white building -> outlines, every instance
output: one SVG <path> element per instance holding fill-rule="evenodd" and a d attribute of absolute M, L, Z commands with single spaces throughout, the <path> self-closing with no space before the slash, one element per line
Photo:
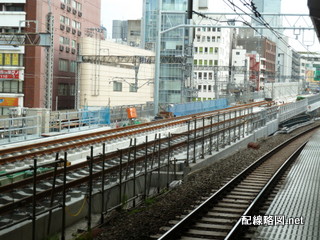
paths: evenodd
<path fill-rule="evenodd" d="M 203 20 L 200 25 L 207 25 L 207 27 L 199 27 L 195 29 L 194 50 L 194 82 L 198 89 L 198 100 L 207 100 L 216 99 L 226 94 L 227 86 L 229 79 L 228 69 L 230 56 L 231 42 L 231 29 L 223 28 L 218 25 L 216 26 L 212 26 L 212 22 L 207 20 Z M 214 72 L 214 68 L 218 69 Z"/>
<path fill-rule="evenodd" d="M 23 99 L 24 95 L 23 93 L 24 71 L 23 56 L 25 52 L 25 48 L 21 46 L 3 45 L 7 43 L 0 38 L 0 109 L 0 115 L 8 115 L 10 112 L 10 108 L 23 107 Z M 26 15 L 25 8 L 26 0 L 0 0 L 0 32 L 4 38 L 4 33 L 9 33 L 16 32 L 25 26 Z"/>
<path fill-rule="evenodd" d="M 233 74 L 233 79 L 231 79 L 231 90 L 235 91 L 243 89 L 245 86 L 245 82 L 250 80 L 249 79 L 249 63 L 250 59 L 247 55 L 247 50 L 239 46 L 235 49 L 232 49 L 232 52 L 231 65 L 235 67 L 239 67 L 246 68 L 246 70 L 241 73 L 237 72 Z"/>
<path fill-rule="evenodd" d="M 140 64 L 137 76 L 138 82 L 136 90 L 135 85 L 135 71 L 133 63 L 109 63 L 97 64 L 86 62 L 88 63 L 81 63 L 79 73 L 80 77 L 79 86 L 80 86 L 79 91 L 80 107 L 92 107 L 115 106 L 124 105 L 143 104 L 147 102 L 153 101 L 154 76 L 155 64 Z M 81 46 L 80 55 L 84 56 L 88 55 L 103 56 L 154 56 L 154 53 L 150 51 L 115 43 L 110 41 L 100 40 L 86 37 L 82 39 Z"/>

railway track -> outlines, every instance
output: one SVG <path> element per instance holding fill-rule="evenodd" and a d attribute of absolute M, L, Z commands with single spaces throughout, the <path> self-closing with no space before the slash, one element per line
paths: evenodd
<path fill-rule="evenodd" d="M 48 156 L 56 153 L 57 152 L 62 152 L 86 146 L 90 146 L 105 142 L 111 143 L 110 142 L 116 141 L 122 138 L 131 138 L 140 134 L 145 134 L 148 132 L 160 131 L 165 128 L 172 128 L 180 125 L 184 125 L 188 122 L 196 118 L 200 119 L 211 116 L 221 114 L 226 114 L 234 112 L 239 112 L 238 115 L 244 115 L 246 110 L 248 112 L 254 107 L 268 106 L 271 103 L 266 101 L 260 101 L 262 102 L 257 102 L 210 112 L 203 113 L 179 117 L 136 125 L 102 131 L 98 131 L 94 133 L 81 134 L 81 135 L 52 140 L 43 139 L 39 142 L 12 147 L 0 148 L 0 165 L 24 160 Z"/>
<path fill-rule="evenodd" d="M 168 231 L 161 236 L 157 236 L 159 240 L 174 239 L 241 239 L 241 235 L 245 230 L 246 225 L 242 223 L 248 219 L 251 221 L 261 205 L 281 177 L 281 176 L 298 155 L 307 141 L 313 133 L 314 129 L 299 135 L 282 144 L 268 153 L 251 165 L 230 181 L 223 187 L 192 210 L 183 219 L 171 221 L 174 225 L 170 227 Z"/>
<path fill-rule="evenodd" d="M 66 194 L 79 195 L 79 189 L 84 193 L 89 192 L 104 192 L 105 187 L 119 186 L 120 200 L 122 192 L 120 186 L 131 178 L 134 182 L 141 176 L 151 174 L 156 171 L 160 177 L 160 170 L 169 173 L 169 166 L 173 164 L 172 157 L 186 151 L 192 155 L 194 161 L 208 153 L 205 148 L 209 149 L 210 155 L 213 148 L 217 150 L 232 141 L 236 141 L 248 128 L 248 123 L 254 124 L 257 117 L 252 111 L 252 107 L 264 106 L 270 103 L 264 101 L 237 107 L 232 107 L 227 109 L 182 117 L 145 124 L 132 126 L 91 134 L 85 134 L 79 137 L 70 137 L 57 140 L 52 140 L 24 146 L 0 150 L 1 164 L 23 161 L 28 158 L 31 166 L 10 172 L 11 175 L 17 174 L 23 171 L 30 171 L 29 177 L 7 184 L 1 184 L 0 189 L 1 196 L 0 201 L 0 215 L 12 220 L 8 222 L 0 222 L 0 230 L 30 219 L 29 215 L 38 216 L 55 208 L 61 208 L 62 195 L 66 198 Z M 83 161 L 66 166 L 69 156 L 66 152 L 84 146 L 91 146 L 90 155 Z M 132 138 L 127 148 L 114 151 L 106 152 L 106 144 L 123 138 Z M 157 132 L 164 128 L 175 127 L 179 125 L 181 129 L 175 134 L 163 137 Z M 139 144 L 135 139 L 140 135 L 147 135 L 147 132 L 155 134 L 153 139 L 144 138 Z M 43 162 L 36 161 L 39 157 L 52 154 L 56 155 L 52 160 Z M 94 155 L 92 147 L 96 144 L 100 144 L 101 154 Z M 48 171 L 35 174 L 35 169 L 48 168 Z M 29 210 L 34 208 L 36 202 L 38 207 L 32 215 Z M 197 150 L 197 146 L 200 142 L 202 146 L 202 151 Z M 18 216 L 13 220 L 11 216 L 19 212 Z M 9 173 L 1 173 L 0 179 L 4 177 Z M 192 129 L 189 128 L 192 121 L 194 125 Z M 131 142 L 134 137 L 136 142 Z M 200 156 L 195 154 L 201 152 Z"/>

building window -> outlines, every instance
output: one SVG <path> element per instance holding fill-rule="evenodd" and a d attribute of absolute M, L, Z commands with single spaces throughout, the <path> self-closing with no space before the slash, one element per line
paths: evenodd
<path fill-rule="evenodd" d="M 72 46 L 71 44 L 72 48 L 76 48 L 77 47 L 77 43 L 76 40 L 72 40 Z"/>
<path fill-rule="evenodd" d="M 217 53 L 218 55 L 218 52 L 219 48 L 217 47 L 216 46 L 214 51 L 216 55 Z"/>
<path fill-rule="evenodd" d="M 198 61 L 195 59 L 194 61 L 194 65 L 197 65 Z"/>
<path fill-rule="evenodd" d="M 207 66 L 208 62 L 207 60 L 204 60 L 204 65 Z"/>
<path fill-rule="evenodd" d="M 61 96 L 68 96 L 68 84 L 64 83 L 59 83 L 58 86 L 58 95 Z"/>
<path fill-rule="evenodd" d="M 122 83 L 120 82 L 114 81 L 113 84 L 113 91 L 120 91 L 121 93 L 122 89 Z"/>
<path fill-rule="evenodd" d="M 69 61 L 64 59 L 59 59 L 59 71 L 67 72 L 68 71 L 68 67 Z"/>
<path fill-rule="evenodd" d="M 201 81 L 202 77 L 202 72 L 199 72 L 198 75 L 198 79 L 200 79 Z"/>
<path fill-rule="evenodd" d="M 198 47 L 195 47 L 194 49 L 195 53 L 198 53 Z"/>
<path fill-rule="evenodd" d="M 199 47 L 199 53 L 203 53 L 203 47 Z"/>
<path fill-rule="evenodd" d="M 205 47 L 204 50 L 205 53 L 208 53 L 208 47 Z"/>
<path fill-rule="evenodd" d="M 66 37 L 60 36 L 59 40 L 60 44 L 67 45 L 71 44 L 70 43 L 70 39 Z"/>
<path fill-rule="evenodd" d="M 211 37 L 209 36 L 207 36 L 207 42 L 210 42 L 211 41 Z"/>
<path fill-rule="evenodd" d="M 214 65 L 217 66 L 218 66 L 218 60 L 214 60 Z"/>
<path fill-rule="evenodd" d="M 240 55 L 240 52 L 236 52 L 236 55 Z"/>
<path fill-rule="evenodd" d="M 75 73 L 76 71 L 77 64 L 76 61 L 71 61 L 70 64 L 70 72 L 71 72 Z"/>
<path fill-rule="evenodd" d="M 23 82 L 19 81 L 11 80 L 2 80 L 4 81 L 0 81 L 0 93 L 22 93 L 23 86 Z"/>
<path fill-rule="evenodd" d="M 198 90 L 201 91 L 202 87 L 201 85 L 198 85 Z"/>
<path fill-rule="evenodd" d="M 132 83 L 129 85 L 129 91 L 132 92 L 137 92 L 137 89 L 136 84 Z"/>
<path fill-rule="evenodd" d="M 76 21 L 72 20 L 72 28 L 78 29 L 81 30 L 81 23 Z"/>
<path fill-rule="evenodd" d="M 75 85 L 74 84 L 70 84 L 69 86 L 70 90 L 70 96 L 75 96 Z"/>

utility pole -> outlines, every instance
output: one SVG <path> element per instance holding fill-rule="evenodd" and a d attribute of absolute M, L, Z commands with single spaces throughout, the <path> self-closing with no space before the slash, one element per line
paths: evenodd
<path fill-rule="evenodd" d="M 54 54 L 54 48 L 53 50 L 54 42 L 54 18 L 52 14 L 51 7 L 51 0 L 48 0 L 48 4 L 47 25 L 47 31 L 50 35 L 50 46 L 46 48 L 46 61 L 47 59 L 46 66 L 46 91 L 45 104 L 44 104 L 47 109 L 52 110 L 52 98 L 53 74 Z M 58 104 L 56 101 L 56 105 Z"/>

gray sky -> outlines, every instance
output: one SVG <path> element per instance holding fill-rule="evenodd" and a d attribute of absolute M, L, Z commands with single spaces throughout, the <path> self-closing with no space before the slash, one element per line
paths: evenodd
<path fill-rule="evenodd" d="M 140 19 L 142 15 L 142 6 L 143 0 L 102 0 L 102 24 L 107 28 L 108 38 L 111 38 L 112 30 L 112 20 L 129 20 Z M 290 36 L 290 45 L 295 49 L 299 51 L 306 51 L 306 47 L 300 43 L 304 43 L 311 46 L 308 48 L 312 51 L 319 51 L 319 45 L 317 37 L 312 33 L 305 34 L 305 37 L 300 36 L 298 40 L 294 40 L 295 36 L 291 34 L 288 30 L 285 34 Z M 282 0 L 282 13 L 300 14 L 308 14 L 309 12 L 307 5 L 307 0 Z M 219 5 L 221 9 L 221 7 L 226 5 L 223 0 L 208 0 L 210 6 L 214 5 L 216 10 Z M 224 12 L 233 12 L 228 6 L 221 11 Z M 315 42 L 314 46 L 311 45 Z M 214 12 L 219 12 L 215 10 Z"/>

